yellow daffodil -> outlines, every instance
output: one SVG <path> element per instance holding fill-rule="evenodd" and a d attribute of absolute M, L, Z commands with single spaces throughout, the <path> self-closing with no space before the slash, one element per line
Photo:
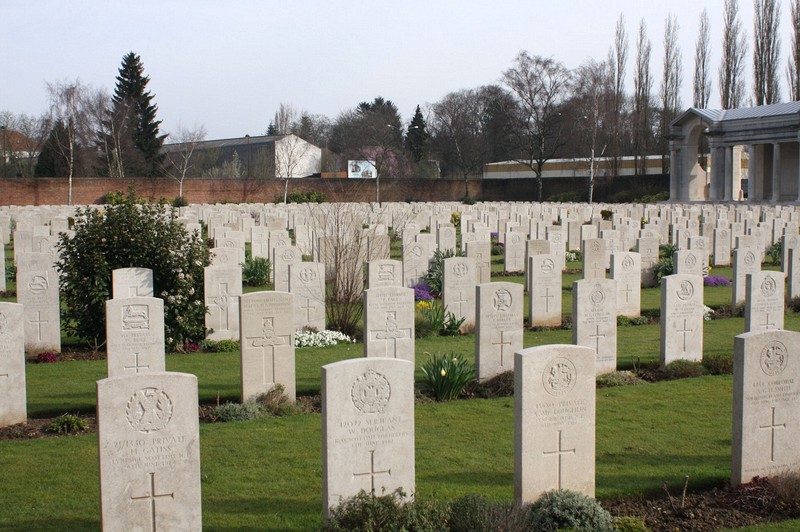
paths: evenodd
<path fill-rule="evenodd" d="M 446 376 L 446 371 L 443 367 L 440 372 L 442 377 Z"/>

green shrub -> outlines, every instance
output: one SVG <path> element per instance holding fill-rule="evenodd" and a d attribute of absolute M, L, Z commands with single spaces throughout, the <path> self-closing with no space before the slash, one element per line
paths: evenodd
<path fill-rule="evenodd" d="M 654 268 L 654 273 L 656 280 L 660 282 L 661 279 L 665 276 L 672 275 L 674 272 L 674 268 L 673 259 L 670 255 L 670 257 L 663 257 L 659 259 Z"/>
<path fill-rule="evenodd" d="M 795 313 L 796 313 L 800 312 L 800 297 L 793 297 L 789 302 L 788 306 L 791 311 Z"/>
<path fill-rule="evenodd" d="M 227 402 L 213 407 L 212 414 L 215 420 L 223 422 L 236 421 L 244 421 L 256 419 L 263 415 L 261 407 L 256 401 L 249 400 L 242 403 Z"/>
<path fill-rule="evenodd" d="M 457 317 L 454 313 L 447 311 L 443 327 L 440 329 L 439 334 L 442 336 L 459 336 L 461 328 L 466 319 L 465 317 Z"/>
<path fill-rule="evenodd" d="M 88 425 L 86 421 L 77 415 L 76 415 L 66 413 L 54 419 L 44 430 L 49 433 L 55 433 L 72 434 L 82 432 L 88 430 Z"/>
<path fill-rule="evenodd" d="M 424 376 L 423 381 L 429 393 L 438 401 L 446 401 L 454 399 L 460 395 L 468 383 L 474 379 L 474 369 L 471 363 L 465 360 L 459 353 L 434 353 L 421 367 Z"/>
<path fill-rule="evenodd" d="M 439 300 L 434 299 L 424 304 L 417 304 L 421 314 L 425 320 L 429 323 L 432 334 L 439 335 L 445 325 L 446 313 L 445 315 L 446 310 Z"/>
<path fill-rule="evenodd" d="M 367 532 L 390 531 L 417 531 L 444 532 L 449 530 L 447 519 L 449 514 L 447 506 L 436 501 L 422 502 L 416 500 L 406 501 L 406 494 L 399 489 L 390 494 L 378 495 L 367 493 L 363 490 L 353 497 L 332 508 L 329 520 L 324 523 L 323 530 L 334 532 L 362 531 Z"/>
<path fill-rule="evenodd" d="M 476 200 L 468 195 L 466 195 L 461 199 L 462 204 L 467 205 L 474 205 L 476 202 Z"/>
<path fill-rule="evenodd" d="M 640 518 L 628 516 L 614 517 L 613 522 L 614 530 L 618 532 L 650 532 L 650 529 L 646 525 L 644 521 Z"/>
<path fill-rule="evenodd" d="M 613 532 L 612 516 L 596 501 L 585 495 L 569 490 L 554 490 L 546 493 L 531 506 L 531 530 L 547 532 L 567 529 L 597 532 Z"/>
<path fill-rule="evenodd" d="M 547 201 L 552 202 L 576 202 L 578 203 L 587 201 L 587 192 L 574 191 L 572 192 L 565 192 L 552 195 L 547 198 Z"/>
<path fill-rule="evenodd" d="M 221 340 L 216 340 L 204 339 L 198 343 L 199 351 L 211 353 L 234 352 L 238 352 L 240 349 L 240 344 L 238 340 L 229 339 Z"/>
<path fill-rule="evenodd" d="M 171 203 L 172 207 L 177 208 L 184 207 L 188 206 L 188 201 L 182 196 L 177 196 L 177 197 L 173 199 Z"/>
<path fill-rule="evenodd" d="M 677 379 L 697 377 L 704 375 L 707 372 L 701 362 L 686 360 L 682 359 L 678 359 L 667 365 L 664 369 L 664 373 L 667 379 L 672 380 Z"/>
<path fill-rule="evenodd" d="M 721 353 L 710 353 L 703 356 L 702 364 L 709 374 L 714 375 L 728 375 L 733 373 L 733 356 L 729 353 L 725 354 Z"/>
<path fill-rule="evenodd" d="M 460 250 L 455 250 L 450 249 L 443 251 L 438 250 L 434 251 L 433 259 L 426 274 L 423 277 L 423 281 L 431 287 L 434 297 L 438 297 L 442 293 L 443 281 L 444 259 L 454 257 L 462 257 L 466 255 Z"/>
<path fill-rule="evenodd" d="M 659 247 L 659 258 L 672 258 L 677 250 L 677 247 L 673 244 L 661 244 Z"/>
<path fill-rule="evenodd" d="M 782 249 L 783 237 L 781 237 L 779 241 L 771 245 L 767 250 L 765 255 L 774 266 L 780 266 L 782 261 Z"/>
<path fill-rule="evenodd" d="M 649 195 L 644 195 L 633 200 L 633 203 L 655 203 L 669 200 L 669 191 L 662 191 L 657 193 Z"/>
<path fill-rule="evenodd" d="M 289 193 L 286 198 L 287 203 L 322 203 L 327 201 L 326 195 L 324 193 L 316 191 L 299 191 L 295 192 Z M 275 203 L 283 203 L 284 199 L 282 195 L 275 198 Z"/>
<path fill-rule="evenodd" d="M 106 336 L 105 303 L 111 296 L 112 271 L 117 268 L 134 267 L 150 268 L 153 272 L 154 296 L 164 300 L 165 337 L 167 349 L 174 350 L 188 340 L 204 337 L 205 306 L 203 299 L 204 268 L 210 261 L 208 250 L 202 241 L 188 234 L 184 226 L 177 220 L 174 212 L 167 212 L 167 206 L 160 204 L 139 205 L 132 190 L 123 202 L 107 206 L 106 210 L 77 208 L 73 237 L 62 232 L 58 245 L 60 256 L 57 263 L 62 295 L 62 326 L 66 333 L 81 338 L 96 349 L 104 344 Z"/>
<path fill-rule="evenodd" d="M 429 337 L 434 335 L 434 330 L 429 320 L 424 316 L 420 314 L 415 314 L 415 337 L 416 339 Z"/>
<path fill-rule="evenodd" d="M 521 507 L 505 503 L 491 502 L 483 495 L 468 495 L 455 500 L 450 505 L 449 524 L 451 532 L 482 532 L 530 530 L 530 506 L 526 505 Z"/>
<path fill-rule="evenodd" d="M 631 371 L 616 371 L 613 372 L 597 376 L 596 381 L 596 385 L 598 388 L 603 387 L 611 387 L 642 384 L 646 382 L 633 372 Z"/>
<path fill-rule="evenodd" d="M 294 411 L 293 405 L 289 398 L 285 394 L 285 387 L 281 384 L 277 384 L 268 392 L 260 395 L 256 398 L 256 402 L 264 413 L 275 416 L 281 416 L 289 414 Z"/>
<path fill-rule="evenodd" d="M 622 315 L 617 315 L 617 326 L 636 326 L 643 325 L 647 324 L 647 317 L 643 316 L 630 317 Z"/>
<path fill-rule="evenodd" d="M 268 284 L 271 271 L 271 260 L 262 257 L 248 258 L 245 261 L 242 270 L 242 281 L 245 286 L 263 286 Z"/>

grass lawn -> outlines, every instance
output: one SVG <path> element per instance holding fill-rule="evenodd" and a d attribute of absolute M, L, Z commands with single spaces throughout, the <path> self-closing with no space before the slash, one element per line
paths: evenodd
<path fill-rule="evenodd" d="M 688 474 L 690 491 L 724 485 L 730 479 L 732 376 L 708 376 L 699 378 L 602 389 L 597 391 L 597 497 L 601 500 L 622 496 L 660 493 L 664 481 L 677 488 Z M 200 426 L 203 521 L 205 530 L 306 530 L 320 527 L 322 506 L 321 415 L 300 414 L 254 421 L 206 424 Z M 513 497 L 513 398 L 459 400 L 445 403 L 419 402 L 415 408 L 417 496 L 448 500 L 469 494 L 483 494 L 494 500 L 510 501 Z M 98 530 L 100 523 L 97 435 L 78 435 L 30 440 L 0 440 L 0 471 L 8 489 L 0 490 L 0 530 Z M 51 417 L 68 412 L 89 415 L 95 412 L 95 381 L 106 376 L 105 360 L 27 365 L 28 411 L 30 418 Z M 239 353 L 168 354 L 166 369 L 198 375 L 200 402 L 237 401 L 239 396 Z M 320 393 L 320 365 L 363 355 L 363 344 L 341 344 L 335 347 L 297 349 L 297 394 L 306 396 Z M 659 325 L 618 327 L 618 365 L 621 370 L 659 362 Z M 704 354 L 732 355 L 734 336 L 744 331 L 742 317 L 704 322 Z M 420 338 L 416 343 L 418 383 L 422 376 L 418 366 L 432 353 L 444 351 L 474 356 L 474 336 Z M 571 342 L 571 330 L 524 331 L 524 347 Z M 704 290 L 706 304 L 716 306 L 730 303 L 731 287 L 713 287 Z M 643 311 L 656 311 L 659 305 L 658 288 L 642 290 Z M 571 288 L 575 275 L 564 275 L 564 314 L 571 312 Z M 800 520 L 748 529 L 770 531 L 800 529 Z M 800 315 L 787 314 L 785 328 L 800 331 Z M 522 282 L 521 275 L 494 279 Z M 714 268 L 714 274 L 730 276 L 730 271 Z"/>

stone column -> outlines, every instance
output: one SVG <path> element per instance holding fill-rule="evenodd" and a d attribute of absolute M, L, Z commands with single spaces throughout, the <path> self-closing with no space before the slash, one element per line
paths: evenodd
<path fill-rule="evenodd" d="M 771 177 L 772 181 L 771 202 L 775 203 L 780 200 L 780 164 L 781 160 L 780 143 L 776 142 L 773 145 L 773 150 L 772 173 Z"/>
<path fill-rule="evenodd" d="M 755 199 L 756 190 L 755 183 L 755 177 L 756 173 L 755 171 L 756 151 L 754 145 L 748 145 L 748 201 L 751 202 Z"/>
<path fill-rule="evenodd" d="M 733 146 L 725 146 L 724 149 L 725 155 L 724 178 L 723 180 L 724 184 L 723 201 L 732 201 L 733 175 Z"/>
<path fill-rule="evenodd" d="M 673 148 L 671 149 L 670 170 L 670 201 L 682 201 L 688 199 L 685 182 L 683 168 L 678 164 L 677 151 L 679 151 Z"/>
<path fill-rule="evenodd" d="M 709 200 L 717 201 L 722 199 L 724 192 L 725 147 L 717 146 L 710 147 L 711 155 L 710 169 L 711 173 L 709 193 Z"/>

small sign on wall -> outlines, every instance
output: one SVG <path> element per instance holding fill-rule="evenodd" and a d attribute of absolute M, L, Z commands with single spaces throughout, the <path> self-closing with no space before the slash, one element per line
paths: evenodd
<path fill-rule="evenodd" d="M 363 160 L 348 160 L 348 178 L 377 178 L 377 172 L 375 164 L 375 161 Z"/>

